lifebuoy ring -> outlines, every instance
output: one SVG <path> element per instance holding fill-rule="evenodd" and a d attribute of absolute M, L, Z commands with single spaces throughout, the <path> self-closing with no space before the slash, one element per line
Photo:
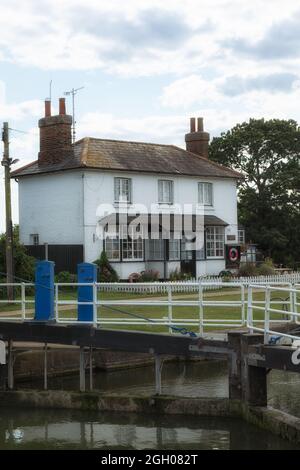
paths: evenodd
<path fill-rule="evenodd" d="M 238 260 L 239 256 L 239 250 L 235 247 L 233 247 L 229 249 L 229 257 L 230 261 L 234 262 Z"/>

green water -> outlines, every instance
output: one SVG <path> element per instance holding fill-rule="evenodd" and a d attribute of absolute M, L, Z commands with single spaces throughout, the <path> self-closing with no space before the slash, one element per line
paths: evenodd
<path fill-rule="evenodd" d="M 58 410 L 7 410 L 1 411 L 0 424 L 0 435 L 1 449 L 127 449 L 166 449 L 177 450 L 226 449 L 292 449 L 296 447 L 287 442 L 247 424 L 240 420 L 170 416 L 157 416 L 129 414 L 94 412 L 74 412 Z"/>
<path fill-rule="evenodd" d="M 1 409 L 0 420 L 0 449 L 151 449 L 179 449 L 183 450 L 220 449 L 294 449 L 298 447 L 267 432 L 250 425 L 241 420 L 230 419 L 175 416 L 143 415 L 116 413 L 84 412 L 64 410 L 31 410 Z M 228 396 L 227 368 L 225 363 L 215 362 L 196 363 L 170 363 L 164 365 L 162 377 L 163 383 L 163 393 L 182 396 L 221 397 Z M 94 375 L 94 388 L 111 394 L 148 395 L 154 393 L 154 367 L 143 368 L 105 373 L 101 372 Z M 299 395 L 300 375 L 273 371 L 268 376 L 268 386 L 269 404 L 300 417 L 300 399 Z M 78 376 L 49 379 L 49 389 L 78 389 Z M 29 384 L 23 383 L 21 388 L 42 388 L 42 383 Z"/>

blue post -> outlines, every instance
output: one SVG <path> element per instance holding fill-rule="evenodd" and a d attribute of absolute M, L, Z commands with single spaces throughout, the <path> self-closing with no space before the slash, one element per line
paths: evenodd
<path fill-rule="evenodd" d="M 48 321 L 54 319 L 54 263 L 50 261 L 39 261 L 36 263 L 35 278 L 35 314 L 34 321 Z"/>
<path fill-rule="evenodd" d="M 97 282 L 97 265 L 92 263 L 79 263 L 78 266 L 78 283 L 93 283 Z M 78 321 L 84 321 L 93 322 L 93 305 L 92 304 L 88 305 L 78 305 Z M 93 286 L 78 286 L 78 302 L 93 302 Z"/>

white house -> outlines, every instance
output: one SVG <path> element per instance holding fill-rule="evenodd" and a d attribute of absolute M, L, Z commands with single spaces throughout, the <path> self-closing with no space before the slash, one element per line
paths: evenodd
<path fill-rule="evenodd" d="M 40 134 L 40 149 L 38 160 L 13 172 L 12 176 L 19 184 L 20 239 L 36 257 L 43 257 L 45 243 L 48 247 L 49 259 L 55 260 L 58 271 L 67 270 L 74 271 L 76 263 L 82 261 L 93 262 L 104 250 L 121 279 L 127 279 L 130 274 L 149 269 L 158 269 L 161 278 L 168 278 L 172 270 L 183 270 L 197 276 L 205 274 L 217 274 L 226 267 L 226 246 L 238 246 L 238 233 L 236 183 L 241 174 L 208 160 L 209 134 L 203 131 L 203 120 L 198 118 L 197 123 L 192 117 L 190 132 L 185 136 L 187 151 L 172 145 L 165 145 L 91 138 L 87 137 L 72 144 L 71 139 L 72 118 L 65 113 L 65 100 L 61 98 L 59 115 L 51 117 L 51 104 L 47 100 L 45 104 L 45 117 L 39 120 Z M 186 235 L 182 221 L 186 212 L 195 237 Z M 193 243 L 202 233 L 203 243 Z M 155 227 L 156 235 L 151 236 L 149 229 Z M 165 230 L 165 219 L 169 222 L 169 230 Z"/>

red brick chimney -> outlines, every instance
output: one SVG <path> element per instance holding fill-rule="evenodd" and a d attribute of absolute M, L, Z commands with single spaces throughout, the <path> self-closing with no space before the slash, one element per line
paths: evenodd
<path fill-rule="evenodd" d="M 186 150 L 199 155 L 203 157 L 208 158 L 208 146 L 210 137 L 208 133 L 203 131 L 203 118 L 197 118 L 197 131 L 196 128 L 196 119 L 191 117 L 190 122 L 190 133 L 185 134 Z"/>
<path fill-rule="evenodd" d="M 45 117 L 39 120 L 40 136 L 40 151 L 38 157 L 38 165 L 49 165 L 63 162 L 65 160 L 73 157 L 73 150 L 71 132 L 72 120 L 72 116 L 66 114 L 65 98 L 59 98 L 59 115 L 51 116 L 51 102 L 48 100 L 45 101 Z"/>

